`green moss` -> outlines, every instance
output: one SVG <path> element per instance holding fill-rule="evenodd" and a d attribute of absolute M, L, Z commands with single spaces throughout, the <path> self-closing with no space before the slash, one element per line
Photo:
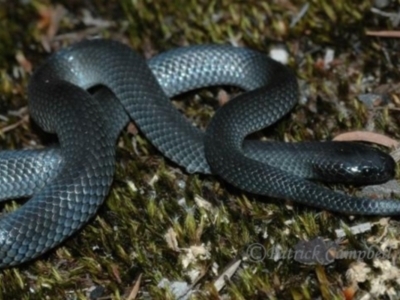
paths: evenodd
<path fill-rule="evenodd" d="M 119 141 L 116 177 L 110 193 L 96 217 L 81 231 L 57 249 L 29 264 L 0 273 L 0 299 L 90 299 L 90 294 L 95 287 L 104 287 L 100 299 L 126 299 L 134 285 L 134 281 L 142 274 L 139 299 L 174 299 L 172 291 L 156 287 L 162 278 L 189 282 L 190 270 L 196 270 L 202 275 L 195 288 L 202 292 L 194 295 L 193 299 L 217 299 L 219 294 L 235 299 L 290 299 L 340 298 L 346 271 L 352 261 L 343 261 L 328 267 L 302 266 L 291 259 L 276 261 L 270 258 L 257 263 L 245 260 L 223 290 L 218 292 L 212 284 L 222 270 L 234 260 L 245 255 L 250 244 L 259 243 L 268 248 L 279 246 L 283 251 L 292 249 L 300 239 L 309 240 L 317 236 L 334 239 L 334 231 L 344 222 L 350 226 L 361 221 L 295 205 L 290 207 L 285 201 L 244 194 L 212 176 L 189 175 L 162 157 L 141 134 L 123 133 Z M 82 9 L 90 10 L 93 17 L 114 22 L 113 26 L 95 31 L 103 36 L 128 41 L 137 50 L 148 55 L 181 45 L 213 42 L 246 45 L 266 52 L 276 43 L 285 43 L 290 53 L 290 64 L 303 83 L 302 90 L 308 101 L 297 106 L 291 115 L 262 134 L 289 141 L 329 139 L 340 132 L 352 129 L 363 129 L 370 113 L 356 98 L 358 94 L 388 80 L 398 81 L 397 69 L 386 61 L 382 53 L 386 51 L 393 61 L 397 61 L 395 42 L 366 36 L 365 30 L 391 27 L 389 20 L 371 13 L 370 1 L 308 1 L 308 11 L 294 26 L 289 25 L 304 5 L 304 1 L 284 1 L 270 4 L 266 1 L 171 1 L 131 0 L 107 1 L 95 0 L 90 8 L 76 2 L 61 1 L 68 12 L 62 20 L 58 33 L 68 34 L 52 45 L 58 47 L 85 36 L 86 27 L 82 20 Z M 53 8 L 49 2 L 20 1 L 0 4 L 0 113 L 9 119 L 0 123 L 1 128 L 14 124 L 22 118 L 7 114 L 26 105 L 26 87 L 29 74 L 15 59 L 17 53 L 23 54 L 35 68 L 48 55 L 42 48 L 42 37 L 47 31 L 37 27 L 42 17 L 37 10 Z M 175 105 L 184 108 L 186 115 L 204 125 L 217 105 L 212 101 L 218 90 L 200 91 L 201 100 L 188 102 L 177 101 Z M 39 139 L 33 134 L 29 122 L 25 122 L 0 136 L 2 147 L 10 149 L 26 147 Z M 398 138 L 400 130 L 394 111 L 385 109 L 377 112 L 374 120 L 376 131 L 386 131 Z M 383 227 L 375 232 L 348 238 L 352 249 L 361 249 L 369 238 L 382 235 Z M 195 246 L 205 248 L 208 256 L 195 258 L 186 266 L 188 249 Z M 326 69 L 321 66 L 327 48 L 335 49 L 335 65 Z M 164 236 L 170 231 L 174 232 L 179 251 L 168 246 Z M 376 75 L 377 82 L 365 85 L 362 80 L 368 75 Z M 207 203 L 199 206 L 199 196 Z M 194 95 L 186 95 L 182 101 Z"/>

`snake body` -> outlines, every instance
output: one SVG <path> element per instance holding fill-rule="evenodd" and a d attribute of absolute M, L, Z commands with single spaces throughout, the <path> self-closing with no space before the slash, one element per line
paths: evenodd
<path fill-rule="evenodd" d="M 297 82 L 290 70 L 259 52 L 248 49 L 217 45 L 206 45 L 178 48 L 157 56 L 148 62 L 125 45 L 113 41 L 93 40 L 79 43 L 58 52 L 37 69 L 31 79 L 28 90 L 30 114 L 45 131 L 54 132 L 59 136 L 60 147 L 45 150 L 5 151 L 0 154 L 0 198 L 34 196 L 19 209 L 0 218 L 0 267 L 14 266 L 34 258 L 60 243 L 79 229 L 93 216 L 106 197 L 113 178 L 115 154 L 115 142 L 119 132 L 129 119 L 133 119 L 145 136 L 169 159 L 182 166 L 190 173 L 199 172 L 209 174 L 211 170 L 229 182 L 247 191 L 265 195 L 291 199 L 298 202 L 344 213 L 365 214 L 399 214 L 400 202 L 392 200 L 376 201 L 355 198 L 335 193 L 304 179 L 313 179 L 328 176 L 318 167 L 324 162 L 330 175 L 355 168 L 358 175 L 369 175 L 373 170 L 378 181 L 393 175 L 394 163 L 391 158 L 376 150 L 363 146 L 357 150 L 353 144 L 335 143 L 309 143 L 302 147 L 312 154 L 301 160 L 296 155 L 297 147 L 281 143 L 269 144 L 244 140 L 248 134 L 271 124 L 288 112 L 297 101 Z M 234 99 L 217 112 L 205 134 L 187 121 L 170 103 L 169 98 L 177 94 L 203 87 L 216 85 L 233 85 L 249 91 Z M 336 153 L 341 158 L 349 155 L 358 160 L 358 167 L 345 167 L 339 171 L 338 162 L 329 160 Z M 333 155 L 315 155 L 321 152 L 322 147 Z M 369 151 L 371 156 L 363 160 L 361 152 Z M 99 88 L 94 95 L 87 91 L 94 86 Z"/>

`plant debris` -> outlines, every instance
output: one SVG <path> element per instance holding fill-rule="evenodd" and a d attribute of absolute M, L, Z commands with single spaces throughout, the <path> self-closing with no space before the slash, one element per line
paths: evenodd
<path fill-rule="evenodd" d="M 59 247 L 36 260 L 20 267 L 4 270 L 0 273 L 0 299 L 180 299 L 297 299 L 358 299 L 362 297 L 396 299 L 400 297 L 398 252 L 399 228 L 396 217 L 382 225 L 375 217 L 350 217 L 294 204 L 289 209 L 284 201 L 242 193 L 214 176 L 189 175 L 166 159 L 132 125 L 122 133 L 117 145 L 117 170 L 111 191 L 96 217 L 82 230 Z M 40 132 L 28 120 L 26 90 L 31 72 L 53 52 L 67 45 L 89 37 L 111 38 L 126 43 L 147 58 L 165 50 L 189 44 L 222 43 L 250 47 L 280 57 L 295 71 L 300 83 L 301 99 L 295 109 L 275 125 L 261 132 L 258 136 L 289 142 L 316 140 L 329 140 L 341 133 L 363 131 L 382 134 L 390 140 L 398 141 L 400 137 L 399 99 L 399 4 L 395 1 L 305 1 L 289 0 L 265 1 L 163 1 L 126 0 L 110 1 L 60 1 L 55 5 L 48 1 L 3 1 L 0 5 L 0 120 L 2 149 L 17 149 L 46 144 Z M 376 254 L 372 259 L 337 258 L 329 265 L 302 265 L 287 257 L 277 259 L 277 248 L 281 254 L 289 253 L 301 241 L 311 241 L 318 236 L 322 241 L 335 239 L 335 229 L 345 224 L 351 229 L 368 222 L 374 224 L 373 228 L 357 234 L 345 229 L 339 250 Z M 174 102 L 191 120 L 203 128 L 218 105 L 211 99 L 218 99 L 222 106 L 236 91 L 223 87 L 177 97 Z M 385 105 L 375 105 L 376 96 L 366 100 L 374 105 L 368 106 L 359 100 L 359 95 L 385 95 Z M 3 205 L 6 212 L 19 206 L 13 201 Z M 356 189 L 350 186 L 344 192 L 353 194 Z"/>

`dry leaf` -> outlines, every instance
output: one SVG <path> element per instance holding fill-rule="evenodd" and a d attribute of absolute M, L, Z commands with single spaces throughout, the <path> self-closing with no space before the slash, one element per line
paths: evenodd
<path fill-rule="evenodd" d="M 135 282 L 135 283 L 128 297 L 127 296 L 127 300 L 132 300 L 136 299 L 137 296 L 139 291 L 142 275 L 143 274 L 140 274 Z"/>
<path fill-rule="evenodd" d="M 226 280 L 226 279 L 230 279 L 237 270 L 239 267 L 242 261 L 240 260 L 238 260 L 230 265 L 229 267 L 225 269 L 223 273 L 214 281 L 214 285 L 217 291 L 219 291 L 225 286 Z"/>
<path fill-rule="evenodd" d="M 368 142 L 380 145 L 387 147 L 392 148 L 399 146 L 400 144 L 399 142 L 395 140 L 384 135 L 372 132 L 364 131 L 351 131 L 353 132 L 348 132 L 341 134 L 337 136 L 332 140 L 337 141 L 361 141 Z"/>

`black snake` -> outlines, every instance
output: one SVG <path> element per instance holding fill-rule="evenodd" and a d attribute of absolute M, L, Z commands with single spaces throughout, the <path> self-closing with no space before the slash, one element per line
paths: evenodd
<path fill-rule="evenodd" d="M 329 210 L 351 214 L 375 214 L 391 215 L 400 213 L 400 202 L 393 200 L 376 201 L 351 197 L 331 191 L 305 179 L 322 178 L 331 182 L 331 174 L 343 182 L 348 176 L 347 171 L 381 182 L 394 174 L 394 162 L 390 157 L 372 148 L 348 143 L 306 143 L 302 145 L 281 143 L 266 143 L 244 140 L 248 134 L 270 125 L 289 111 L 297 101 L 298 91 L 296 79 L 290 70 L 259 52 L 244 48 L 218 45 L 205 45 L 180 48 L 163 53 L 147 62 L 128 47 L 117 42 L 102 40 L 93 40 L 79 43 L 58 52 L 37 69 L 31 79 L 28 90 L 30 114 L 44 130 L 57 133 L 61 147 L 42 150 L 4 151 L 0 153 L 0 196 L 5 199 L 34 195 L 21 208 L 0 218 L 0 267 L 12 266 L 34 258 L 54 247 L 82 227 L 96 212 L 108 193 L 114 174 L 115 142 L 119 132 L 131 117 L 146 137 L 169 159 L 182 166 L 190 173 L 210 173 L 210 169 L 232 184 L 249 192 L 288 199 Z M 232 100 L 216 113 L 207 130 L 206 135 L 187 121 L 171 104 L 169 97 L 194 89 L 217 85 L 233 85 L 248 91 Z M 340 162 L 350 156 L 353 164 L 346 165 Z M 87 91 L 92 88 L 96 89 L 94 94 Z M 330 161 L 336 155 L 338 160 Z M 366 151 L 371 156 L 363 156 Z"/>

